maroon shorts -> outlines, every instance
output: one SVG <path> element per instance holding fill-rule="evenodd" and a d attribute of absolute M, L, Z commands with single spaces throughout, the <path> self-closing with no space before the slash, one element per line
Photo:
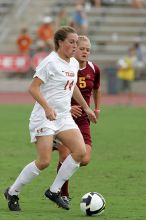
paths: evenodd
<path fill-rule="evenodd" d="M 86 144 L 91 146 L 92 144 L 91 138 L 90 127 L 90 121 L 89 123 L 88 119 L 84 119 L 86 120 L 75 120 L 75 121 L 79 128 L 83 136 L 85 143 Z"/>

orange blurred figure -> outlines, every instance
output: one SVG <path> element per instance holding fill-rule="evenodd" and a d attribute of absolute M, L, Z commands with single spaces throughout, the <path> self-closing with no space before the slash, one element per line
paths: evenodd
<path fill-rule="evenodd" d="M 144 7 L 144 0 L 133 0 L 132 3 L 132 4 L 134 8 L 139 8 L 137 9 L 142 8 Z"/>
<path fill-rule="evenodd" d="M 45 43 L 49 41 L 47 40 L 52 40 L 53 38 L 54 30 L 52 24 L 52 18 L 48 16 L 46 17 L 44 17 L 43 22 L 39 27 L 37 32 L 38 36 L 39 39 L 44 41 Z"/>
<path fill-rule="evenodd" d="M 21 30 L 20 34 L 17 39 L 16 42 L 16 43 L 19 53 L 24 54 L 28 54 L 30 50 L 30 48 L 32 44 L 32 39 L 28 33 L 28 29 L 25 27 L 24 26 Z"/>

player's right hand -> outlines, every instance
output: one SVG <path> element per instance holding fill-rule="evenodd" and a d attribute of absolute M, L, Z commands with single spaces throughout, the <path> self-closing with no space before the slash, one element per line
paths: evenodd
<path fill-rule="evenodd" d="M 54 109 L 55 108 L 49 107 L 46 109 L 45 110 L 46 118 L 51 121 L 55 120 L 57 115 Z"/>
<path fill-rule="evenodd" d="M 72 107 L 71 105 L 71 113 L 74 118 L 77 118 L 81 116 L 82 112 L 81 106 L 77 105 L 73 105 Z"/>

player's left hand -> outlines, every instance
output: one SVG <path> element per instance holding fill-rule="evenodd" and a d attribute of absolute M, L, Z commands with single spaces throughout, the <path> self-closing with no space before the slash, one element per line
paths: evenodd
<path fill-rule="evenodd" d="M 88 116 L 89 120 L 94 123 L 96 123 L 97 122 L 95 113 L 93 112 L 91 108 L 87 107 L 89 108 L 85 109 L 84 110 Z"/>

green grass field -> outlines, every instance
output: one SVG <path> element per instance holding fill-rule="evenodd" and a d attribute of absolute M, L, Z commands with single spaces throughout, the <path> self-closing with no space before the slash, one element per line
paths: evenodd
<path fill-rule="evenodd" d="M 30 113 L 32 109 L 32 105 L 1 105 L 0 110 L 0 186 L 0 220 L 76 220 L 81 220 L 90 218 L 104 220 L 146 220 L 146 108 L 118 107 L 102 107 L 101 116 L 97 125 L 92 126 L 93 142 L 93 151 L 91 163 L 87 167 L 83 167 L 70 179 L 70 191 L 72 199 L 71 211 L 66 211 L 58 208 L 43 196 L 45 189 L 49 187 L 53 180 L 56 174 L 56 167 L 58 156 L 56 151 L 53 154 L 52 162 L 50 167 L 41 173 L 41 175 L 28 185 L 24 187 L 20 197 L 20 203 L 23 211 L 19 213 L 10 212 L 7 207 L 7 204 L 3 197 L 3 191 L 13 182 L 23 166 L 35 159 L 35 146 L 29 143 L 29 138 L 28 121 Z M 101 193 L 106 199 L 106 207 L 105 211 L 101 216 L 95 217 L 85 217 L 81 212 L 79 206 L 81 196 L 89 191 L 96 191 Z"/>

